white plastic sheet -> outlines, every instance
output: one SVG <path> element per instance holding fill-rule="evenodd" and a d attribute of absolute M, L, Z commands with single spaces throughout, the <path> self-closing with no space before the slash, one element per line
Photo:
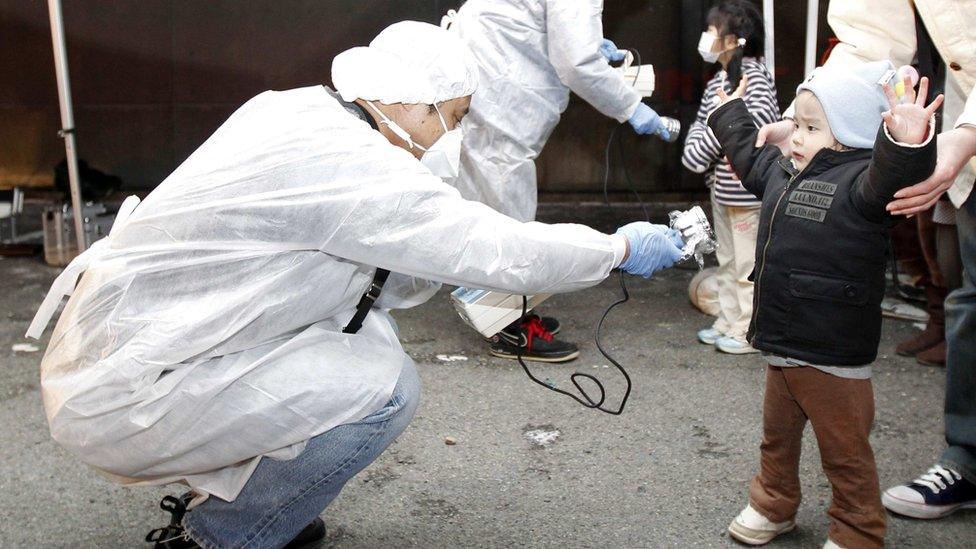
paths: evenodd
<path fill-rule="evenodd" d="M 310 437 L 372 413 L 388 401 L 404 361 L 409 360 L 399 344 L 392 319 L 382 311 L 371 312 L 358 335 L 340 334 L 378 267 L 394 271 L 377 305 L 384 308 L 410 307 L 428 300 L 440 282 L 520 293 L 564 292 L 599 283 L 617 263 L 611 237 L 582 226 L 519 223 L 478 203 L 465 201 L 406 151 L 391 145 L 382 135 L 344 109 L 322 86 L 264 93 L 245 104 L 78 264 L 68 271 L 84 271 L 76 288 L 67 283 L 54 290 L 71 296 L 52 335 L 40 372 L 44 402 L 53 438 L 90 465 L 121 483 L 159 483 L 178 481 L 230 501 L 236 497 L 262 455 L 294 457 Z"/>

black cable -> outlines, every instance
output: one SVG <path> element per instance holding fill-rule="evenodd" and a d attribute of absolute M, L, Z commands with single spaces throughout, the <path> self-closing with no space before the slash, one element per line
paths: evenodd
<path fill-rule="evenodd" d="M 604 348 L 601 340 L 603 325 L 614 308 L 629 301 L 630 297 L 623 271 L 618 269 L 622 298 L 608 306 L 598 323 L 595 333 L 595 342 L 599 351 L 623 376 L 626 382 L 626 390 L 617 409 L 609 409 L 603 406 L 606 398 L 606 391 L 604 386 L 595 376 L 577 371 L 571 375 L 570 379 L 582 397 L 557 387 L 551 380 L 544 381 L 534 376 L 522 358 L 521 345 L 516 345 L 516 355 L 519 363 L 526 374 L 532 381 L 549 390 L 568 396 L 587 408 L 594 409 L 612 415 L 622 415 L 632 390 L 632 381 L 626 369 Z M 610 171 L 610 153 L 613 140 L 622 123 L 612 129 L 605 148 L 605 169 L 603 187 L 604 200 L 609 211 L 613 213 L 608 194 L 608 187 Z M 618 139 L 618 146 L 627 183 L 641 206 L 646 221 L 650 222 L 650 217 L 643 201 L 634 187 L 627 170 L 624 154 L 620 139 Z M 581 384 L 579 379 L 587 379 L 595 385 L 599 392 L 599 398 L 594 400 Z M 527 315 L 527 296 L 522 295 L 522 315 L 518 325 L 520 329 Z M 635 55 L 639 62 L 639 54 L 634 50 Z"/>

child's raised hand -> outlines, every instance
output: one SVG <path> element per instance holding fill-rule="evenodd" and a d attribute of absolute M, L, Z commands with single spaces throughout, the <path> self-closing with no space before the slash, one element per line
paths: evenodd
<path fill-rule="evenodd" d="M 719 99 L 719 106 L 723 105 L 728 102 L 734 99 L 741 98 L 744 96 L 748 80 L 746 76 L 742 75 L 738 86 L 731 95 L 727 94 L 724 89 L 724 86 L 719 86 L 716 92 L 716 94 Z"/>
<path fill-rule="evenodd" d="M 890 109 L 881 115 L 892 138 L 899 142 L 909 144 L 919 144 L 925 141 L 928 133 L 930 119 L 942 104 L 944 97 L 941 93 L 928 107 L 924 106 L 928 90 L 929 78 L 923 77 L 919 84 L 919 91 L 917 97 L 911 83 L 910 77 L 906 76 L 904 80 L 905 91 L 904 102 L 900 102 L 891 86 L 887 83 L 882 86 L 889 103 Z"/>

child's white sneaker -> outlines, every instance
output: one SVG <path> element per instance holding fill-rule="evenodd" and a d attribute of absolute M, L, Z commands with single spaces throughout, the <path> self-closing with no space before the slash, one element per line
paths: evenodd
<path fill-rule="evenodd" d="M 731 336 L 724 336 L 716 340 L 715 347 L 722 352 L 732 354 L 747 354 L 760 352 L 754 348 L 747 342 Z"/>
<path fill-rule="evenodd" d="M 824 545 L 823 544 L 823 549 L 843 549 L 843 547 L 834 542 L 828 538 Z"/>
<path fill-rule="evenodd" d="M 699 341 L 703 344 L 710 345 L 714 345 L 716 341 L 724 335 L 723 333 L 718 330 L 714 328 L 705 328 L 697 332 L 697 337 Z"/>
<path fill-rule="evenodd" d="M 795 528 L 795 521 L 791 520 L 774 524 L 755 509 L 750 504 L 733 520 L 728 529 L 731 536 L 740 542 L 750 545 L 764 545 L 779 535 L 791 531 Z"/>

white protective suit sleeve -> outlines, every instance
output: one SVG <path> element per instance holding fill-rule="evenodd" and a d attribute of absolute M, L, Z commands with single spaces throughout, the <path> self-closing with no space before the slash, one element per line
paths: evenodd
<path fill-rule="evenodd" d="M 641 98 L 634 88 L 627 84 L 620 73 L 610 66 L 598 50 L 603 37 L 602 20 L 603 0 L 570 1 L 562 0 L 546 0 L 547 41 L 550 61 L 561 81 L 575 93 L 603 114 L 624 123 L 633 115 Z"/>

